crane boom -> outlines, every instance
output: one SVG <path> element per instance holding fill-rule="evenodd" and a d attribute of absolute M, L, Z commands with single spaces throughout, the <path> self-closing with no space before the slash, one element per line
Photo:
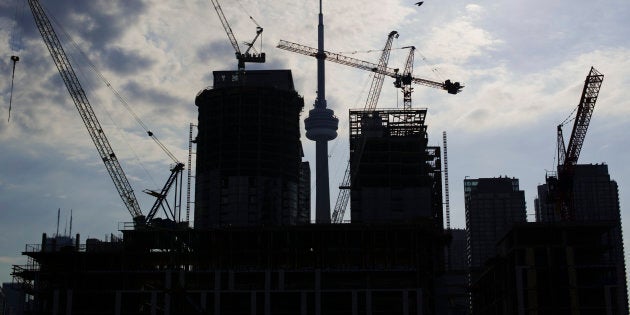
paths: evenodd
<path fill-rule="evenodd" d="M 224 29 L 234 49 L 237 56 L 238 57 L 241 53 L 239 45 L 231 28 L 228 22 L 218 1 L 219 0 L 211 0 L 212 3 L 214 8 L 218 15 Z"/>
<path fill-rule="evenodd" d="M 364 136 L 354 149 L 354 163 L 348 163 L 340 189 L 332 216 L 332 223 L 341 223 L 345 214 L 345 210 L 349 201 L 352 175 L 356 173 L 366 140 Z M 393 40 L 398 37 L 398 31 L 391 31 L 388 35 L 387 40 L 375 72 L 368 95 L 364 111 L 372 111 L 376 108 L 386 73 L 385 72 L 389 59 Z"/>
<path fill-rule="evenodd" d="M 335 53 L 324 51 L 324 56 L 327 61 L 333 62 L 344 65 L 369 71 L 381 73 L 387 76 L 395 78 L 399 75 L 397 69 L 389 68 L 387 67 L 380 69 L 377 64 L 371 62 L 365 61 Z M 451 94 L 456 94 L 460 92 L 463 87 L 459 82 L 451 82 L 449 79 L 444 82 L 439 82 L 413 77 L 412 76 L 411 81 L 416 84 L 444 90 Z M 302 54 L 307 56 L 316 57 L 319 51 L 315 48 L 291 42 L 285 40 L 281 40 L 276 47 L 281 49 Z"/>
<path fill-rule="evenodd" d="M 575 119 L 571 136 L 567 147 L 565 164 L 569 163 L 573 165 L 577 164 L 577 163 L 586 134 L 603 80 L 603 75 L 597 71 L 594 67 L 591 67 L 590 71 L 586 78 Z"/>
<path fill-rule="evenodd" d="M 40 3 L 36 0 L 28 0 L 29 5 L 40 33 L 48 49 L 63 80 L 97 150 L 109 173 L 121 198 L 135 221 L 143 221 L 143 216 L 133 190 L 92 108 L 85 93 L 51 24 Z"/>

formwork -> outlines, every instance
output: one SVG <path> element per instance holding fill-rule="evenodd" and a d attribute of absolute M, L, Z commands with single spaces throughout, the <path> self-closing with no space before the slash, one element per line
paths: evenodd
<path fill-rule="evenodd" d="M 442 216 L 441 169 L 440 147 L 427 147 L 426 109 L 386 109 L 372 111 L 350 110 L 350 160 L 352 172 L 351 179 L 351 218 L 352 222 L 400 221 L 413 220 L 419 218 L 433 218 L 438 220 L 441 227 Z"/>
<path fill-rule="evenodd" d="M 38 246 L 31 246 L 24 252 L 33 264 L 16 270 L 15 274 L 34 301 L 32 314 L 324 314 L 435 314 L 435 279 L 442 271 L 443 261 L 441 257 L 445 239 L 441 231 L 430 222 L 418 222 L 414 224 L 380 225 L 363 225 L 351 224 L 242 228 L 236 227 L 206 230 L 125 230 L 123 239 L 110 242 L 88 242 L 87 246 L 69 247 L 61 251 L 51 251 Z"/>
<path fill-rule="evenodd" d="M 298 216 L 299 180 L 302 154 L 301 149 L 299 115 L 304 105 L 302 97 L 294 90 L 290 70 L 272 70 L 268 71 L 249 71 L 242 75 L 237 72 L 214 71 L 215 85 L 199 93 L 195 100 L 199 113 L 198 119 L 195 216 L 195 228 L 205 228 L 224 225 L 295 224 Z"/>

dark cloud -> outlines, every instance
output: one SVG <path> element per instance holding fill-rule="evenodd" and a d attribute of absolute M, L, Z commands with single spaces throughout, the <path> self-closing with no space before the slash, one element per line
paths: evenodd
<path fill-rule="evenodd" d="M 200 46 L 197 50 L 196 54 L 197 58 L 196 62 L 200 64 L 210 64 L 211 62 L 217 64 L 226 64 L 230 61 L 233 65 L 233 69 L 237 69 L 237 61 L 235 56 L 235 52 L 233 48 L 229 43 L 227 37 L 224 42 L 219 41 L 215 41 L 211 42 L 206 45 Z M 225 69 L 229 69 L 227 66 Z"/>
<path fill-rule="evenodd" d="M 102 60 L 106 65 L 108 70 L 114 71 L 116 74 L 125 75 L 135 74 L 144 72 L 148 72 L 152 65 L 156 62 L 137 53 L 139 52 L 128 51 L 121 47 L 113 47 L 105 50 L 105 51 L 102 55 L 103 59 Z"/>
<path fill-rule="evenodd" d="M 153 113 L 161 113 L 161 115 L 169 115 L 174 113 L 181 104 L 188 104 L 189 100 L 183 100 L 167 93 L 160 89 L 149 88 L 135 81 L 131 81 L 122 87 L 128 100 L 132 107 L 134 103 L 141 103 L 149 104 L 149 107 Z"/>

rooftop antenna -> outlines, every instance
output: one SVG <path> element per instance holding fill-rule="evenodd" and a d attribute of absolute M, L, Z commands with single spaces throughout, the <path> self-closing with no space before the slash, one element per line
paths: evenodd
<path fill-rule="evenodd" d="M 68 236 L 71 236 L 72 234 L 72 223 L 73 217 L 72 215 L 73 211 L 71 208 L 70 224 L 69 232 Z"/>
<path fill-rule="evenodd" d="M 58 208 L 57 224 L 57 227 L 55 236 L 56 238 L 59 234 L 59 230 L 60 216 L 60 208 Z"/>
<path fill-rule="evenodd" d="M 314 104 L 314 108 L 309 111 L 309 116 L 305 120 L 306 137 L 316 143 L 316 223 L 321 224 L 330 223 L 331 218 L 330 205 L 329 177 L 328 158 L 328 141 L 336 139 L 339 120 L 331 109 L 328 109 L 325 97 L 325 61 L 326 57 L 324 49 L 324 31 L 322 7 L 322 0 L 319 0 L 319 7 L 318 41 L 317 64 L 317 98 Z"/>

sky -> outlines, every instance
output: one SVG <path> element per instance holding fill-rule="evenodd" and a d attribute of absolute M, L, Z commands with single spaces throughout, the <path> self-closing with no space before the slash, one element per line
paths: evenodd
<path fill-rule="evenodd" d="M 623 166 L 630 158 L 630 148 L 626 146 L 630 117 L 630 20 L 630 4 L 627 0 L 555 1 L 426 0 L 420 8 L 410 0 L 365 1 L 361 0 L 323 1 L 327 50 L 376 63 L 390 31 L 395 30 L 401 35 L 394 41 L 389 66 L 401 69 L 408 52 L 400 47 L 413 45 L 417 48 L 413 76 L 436 81 L 450 79 L 466 86 L 458 96 L 424 86 L 414 87 L 413 108 L 428 108 L 427 122 L 430 145 L 442 146 L 442 131 L 448 133 L 448 151 L 451 221 L 454 228 L 465 228 L 463 179 L 506 176 L 518 178 L 525 193 L 529 221 L 533 220 L 537 185 L 544 183 L 546 171 L 555 170 L 556 128 L 578 104 L 584 81 L 592 65 L 605 76 L 579 161 L 583 163 L 606 163 L 619 188 L 623 230 L 630 231 L 630 169 Z M 189 124 L 196 123 L 197 109 L 193 102 L 197 93 L 212 84 L 212 71 L 237 69 L 233 50 L 210 1 L 42 0 L 59 34 L 67 33 L 77 45 L 60 36 L 99 119 L 145 211 L 151 207 L 152 201 L 142 190 L 160 188 L 167 179 L 172 161 L 154 144 L 115 95 L 89 66 L 80 50 L 122 96 L 134 112 L 180 161 L 187 161 Z M 41 243 L 42 232 L 52 236 L 57 230 L 57 212 L 61 209 L 59 234 L 70 234 L 70 215 L 72 211 L 72 234 L 103 239 L 118 232 L 119 223 L 132 221 L 106 171 L 39 34 L 25 0 L 0 0 L 0 205 L 0 282 L 10 281 L 10 265 L 27 263 L 21 253 L 27 244 Z M 312 106 L 316 93 L 316 59 L 274 48 L 280 39 L 317 47 L 317 1 L 261 0 L 234 0 L 221 3 L 238 42 L 251 41 L 256 28 L 249 15 L 265 29 L 255 48 L 267 54 L 266 64 L 247 64 L 247 69 L 292 69 L 296 89 L 305 99 L 304 119 Z M 366 71 L 330 63 L 326 67 L 327 103 L 340 119 L 339 137 L 329 143 L 332 204 L 335 200 L 348 156 L 348 109 L 363 108 L 372 76 Z M 386 77 L 378 107 L 393 108 L 402 107 L 402 95 Z M 306 160 L 314 167 L 314 143 L 306 139 L 301 125 Z M 11 116 L 8 122 L 13 54 L 21 57 L 15 69 Z M 628 232 L 624 243 L 630 244 Z"/>

